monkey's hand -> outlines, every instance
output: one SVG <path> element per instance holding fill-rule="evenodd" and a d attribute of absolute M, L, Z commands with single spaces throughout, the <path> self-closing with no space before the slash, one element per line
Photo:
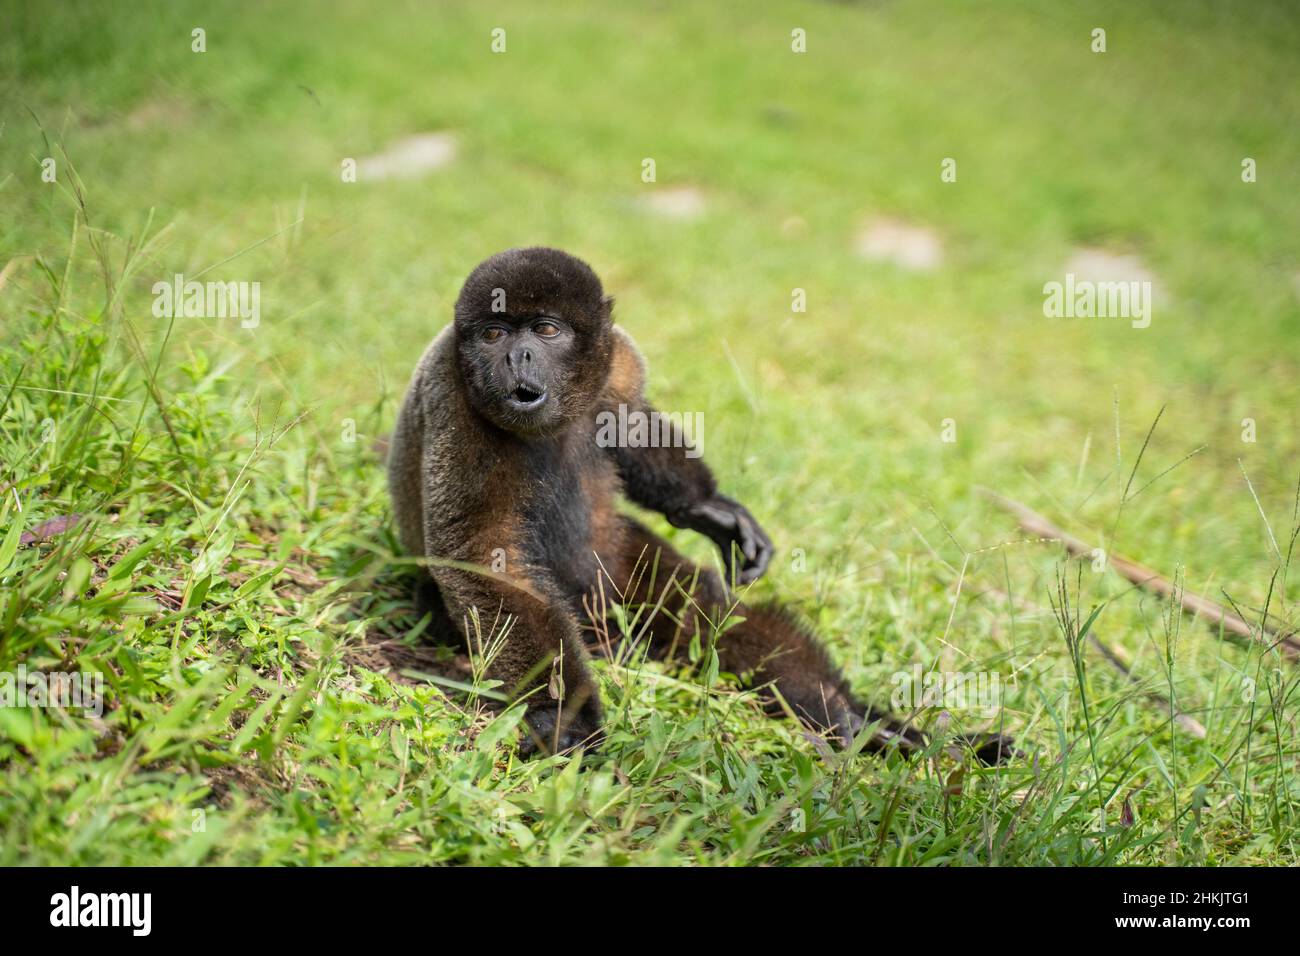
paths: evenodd
<path fill-rule="evenodd" d="M 748 510 L 737 502 L 723 495 L 715 494 L 710 498 L 669 519 L 675 526 L 687 528 L 702 534 L 714 542 L 722 551 L 729 584 L 747 585 L 757 580 L 766 571 L 773 553 L 772 542 Z"/>

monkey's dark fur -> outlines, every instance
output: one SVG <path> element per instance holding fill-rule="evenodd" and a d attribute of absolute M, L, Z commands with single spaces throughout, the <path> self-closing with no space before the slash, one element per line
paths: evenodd
<path fill-rule="evenodd" d="M 508 635 L 488 671 L 512 697 L 526 696 L 530 737 L 523 749 L 563 750 L 600 739 L 601 707 L 580 633 L 597 590 L 628 605 L 663 606 L 649 620 L 650 653 L 665 657 L 732 613 L 745 619 L 718 636 L 719 666 L 760 686 L 774 686 L 799 716 L 847 743 L 869 721 L 885 721 L 867 745 L 878 749 L 895 740 L 905 751 L 926 745 L 923 734 L 859 703 L 816 639 L 778 609 L 739 605 L 717 573 L 690 563 L 639 523 L 615 510 L 618 495 L 665 515 L 673 525 L 703 533 L 721 547 L 732 582 L 748 583 L 765 572 L 772 544 L 745 507 L 720 494 L 708 466 L 681 447 L 599 447 L 596 416 L 603 411 L 653 411 L 643 396 L 645 365 L 630 337 L 611 322 L 611 301 L 588 265 L 557 249 L 512 249 L 487 259 L 470 274 L 456 302 L 454 323 L 435 338 L 417 365 L 391 441 L 389 482 L 401 544 L 409 553 L 436 559 L 422 576 L 417 597 L 439 637 L 463 641 L 471 609 L 476 609 L 483 632 L 510 619 Z M 976 752 L 987 761 L 1012 753 L 1010 740 L 992 736 Z"/>

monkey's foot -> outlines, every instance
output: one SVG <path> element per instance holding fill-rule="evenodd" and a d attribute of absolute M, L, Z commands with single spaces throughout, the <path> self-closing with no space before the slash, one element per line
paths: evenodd
<path fill-rule="evenodd" d="M 567 716 L 557 734 L 557 708 L 552 706 L 534 708 L 526 714 L 524 723 L 525 734 L 519 745 L 519 756 L 527 758 L 537 754 L 566 753 L 581 746 L 589 751 L 598 749 L 603 740 L 603 735 L 598 718 L 594 719 L 584 711 Z"/>
<path fill-rule="evenodd" d="M 840 745 L 847 748 L 864 725 L 876 721 L 880 722 L 873 736 L 866 743 L 864 749 L 879 751 L 896 748 L 906 756 L 924 750 L 929 744 L 929 739 L 925 734 L 905 723 L 869 708 L 863 716 L 842 707 L 837 712 L 839 716 L 838 726 L 843 729 L 838 736 Z M 954 756 L 960 758 L 962 749 L 969 749 L 981 763 L 991 766 L 1025 758 L 1025 754 L 1016 748 L 1012 737 L 994 733 L 983 733 L 959 736 L 946 749 Z"/>
<path fill-rule="evenodd" d="M 969 735 L 962 739 L 963 743 L 972 749 L 976 757 L 981 763 L 990 766 L 1006 763 L 1012 760 L 1023 759 L 1026 755 L 1016 748 L 1012 737 L 995 733 Z"/>

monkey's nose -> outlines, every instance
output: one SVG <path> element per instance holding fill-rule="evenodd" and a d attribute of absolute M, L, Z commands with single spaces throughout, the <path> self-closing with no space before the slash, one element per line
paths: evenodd
<path fill-rule="evenodd" d="M 513 368 L 515 364 L 524 365 L 530 364 L 532 358 L 530 349 L 526 348 L 522 348 L 507 355 L 507 366 Z"/>

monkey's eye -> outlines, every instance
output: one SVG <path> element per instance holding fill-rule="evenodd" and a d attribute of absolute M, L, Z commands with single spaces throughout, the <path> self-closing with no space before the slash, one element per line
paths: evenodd
<path fill-rule="evenodd" d="M 538 335 L 544 337 L 553 337 L 559 334 L 560 330 L 558 326 L 550 322 L 541 322 L 533 326 L 533 332 Z"/>
<path fill-rule="evenodd" d="M 505 335 L 505 331 L 498 327 L 489 327 L 483 331 L 482 336 L 485 341 L 490 342 L 498 341 L 501 337 Z"/>

